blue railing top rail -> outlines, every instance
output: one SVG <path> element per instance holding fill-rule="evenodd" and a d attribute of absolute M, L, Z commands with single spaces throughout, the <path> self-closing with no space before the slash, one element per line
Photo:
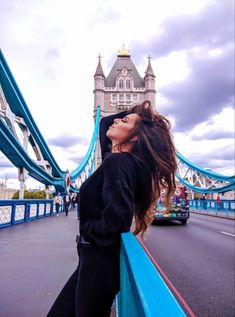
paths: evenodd
<path fill-rule="evenodd" d="M 187 159 L 182 155 L 178 152 L 176 154 L 179 159 L 185 164 L 194 170 L 197 171 L 202 174 L 212 178 L 218 180 L 226 182 L 235 183 L 235 175 L 231 176 L 227 176 L 211 171 L 209 171 L 198 166 L 197 166 Z"/>
<path fill-rule="evenodd" d="M 163 280 L 159 273 L 146 254 L 140 244 L 131 232 L 121 234 L 122 246 L 125 252 L 131 268 L 133 276 L 140 299 L 142 308 L 144 312 L 144 317 L 165 317 L 169 316 L 180 317 L 185 317 L 187 316 L 184 311 Z"/>
<path fill-rule="evenodd" d="M 19 204 L 34 203 L 50 203 L 54 201 L 53 199 L 9 199 L 5 200 L 0 200 L 0 205 L 2 206 L 15 204 Z"/>
<path fill-rule="evenodd" d="M 11 109 L 14 114 L 18 116 L 23 117 L 26 124 L 39 146 L 43 156 L 49 163 L 51 165 L 53 174 L 56 177 L 63 177 L 64 173 L 60 168 L 54 158 L 49 148 L 37 126 L 22 95 L 18 86 L 13 76 L 0 48 L 0 81 L 4 94 Z"/>
<path fill-rule="evenodd" d="M 100 106 L 97 107 L 96 117 L 95 126 L 92 138 L 90 144 L 90 145 L 86 154 L 80 165 L 70 174 L 71 180 L 72 181 L 76 180 L 78 177 L 82 172 L 86 166 L 91 156 L 93 150 L 96 144 L 98 136 L 99 129 L 100 115 Z"/>

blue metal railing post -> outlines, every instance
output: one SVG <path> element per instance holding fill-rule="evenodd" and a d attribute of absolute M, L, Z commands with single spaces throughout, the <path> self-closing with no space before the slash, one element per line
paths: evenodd
<path fill-rule="evenodd" d="M 120 269 L 121 271 L 121 286 L 117 301 L 117 305 L 118 317 L 167 317 L 171 316 L 178 317 L 186 317 L 186 315 L 182 308 L 165 283 L 157 270 L 147 256 L 140 244 L 131 232 L 122 234 L 121 241 Z"/>

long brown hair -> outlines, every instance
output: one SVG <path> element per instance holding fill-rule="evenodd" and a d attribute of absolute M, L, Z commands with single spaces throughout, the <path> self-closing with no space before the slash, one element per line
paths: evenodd
<path fill-rule="evenodd" d="M 134 234 L 138 234 L 141 233 L 143 235 L 153 218 L 153 210 L 160 195 L 161 189 L 165 189 L 166 193 L 166 209 L 171 209 L 171 197 L 176 188 L 175 177 L 177 166 L 175 147 L 173 143 L 172 136 L 170 131 L 171 127 L 169 120 L 165 117 L 152 109 L 150 101 L 147 100 L 133 107 L 129 112 L 137 114 L 140 118 L 135 125 L 133 130 L 125 141 L 118 145 L 121 146 L 128 143 L 133 143 L 130 153 L 136 158 L 136 160 L 143 170 L 139 186 L 139 190 L 136 196 L 135 212 L 134 217 Z M 133 138 L 137 135 L 137 141 L 132 142 Z"/>

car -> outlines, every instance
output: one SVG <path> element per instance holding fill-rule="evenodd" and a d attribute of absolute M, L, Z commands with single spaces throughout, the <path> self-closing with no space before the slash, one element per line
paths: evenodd
<path fill-rule="evenodd" d="M 155 224 L 162 221 L 167 221 L 176 220 L 180 221 L 182 225 L 188 224 L 187 223 L 187 222 L 190 216 L 190 212 L 187 197 L 187 193 L 186 195 L 185 190 L 179 189 L 177 190 L 172 198 L 172 209 L 169 211 L 167 211 L 164 205 L 164 191 L 161 195 L 160 199 L 157 204 L 154 210 L 154 218 L 152 223 Z"/>

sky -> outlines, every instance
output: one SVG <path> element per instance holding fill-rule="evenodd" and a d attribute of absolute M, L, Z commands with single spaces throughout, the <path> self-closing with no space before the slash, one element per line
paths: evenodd
<path fill-rule="evenodd" d="M 88 0 L 84 2 L 69 0 L 64 1 L 56 0 L 0 0 L 0 45 L 3 53 L 32 115 L 52 153 L 62 170 L 73 171 L 80 163 L 86 152 L 92 135 L 94 124 L 93 114 L 94 100 L 93 92 L 94 86 L 94 75 L 98 62 L 98 54 L 102 56 L 101 62 L 105 75 L 108 75 L 117 57 L 118 52 L 124 44 L 142 78 L 147 67 L 149 53 L 156 78 L 156 109 L 171 120 L 175 144 L 178 151 L 194 163 L 204 168 L 208 168 L 224 175 L 234 175 L 234 128 L 235 124 L 234 103 L 234 0 L 163 0 L 128 1 L 124 0 Z M 6 178 L 8 187 L 19 189 L 18 171 L 0 151 L 0 182 Z M 26 188 L 39 188 L 44 186 L 29 177 L 26 182 Z"/>

